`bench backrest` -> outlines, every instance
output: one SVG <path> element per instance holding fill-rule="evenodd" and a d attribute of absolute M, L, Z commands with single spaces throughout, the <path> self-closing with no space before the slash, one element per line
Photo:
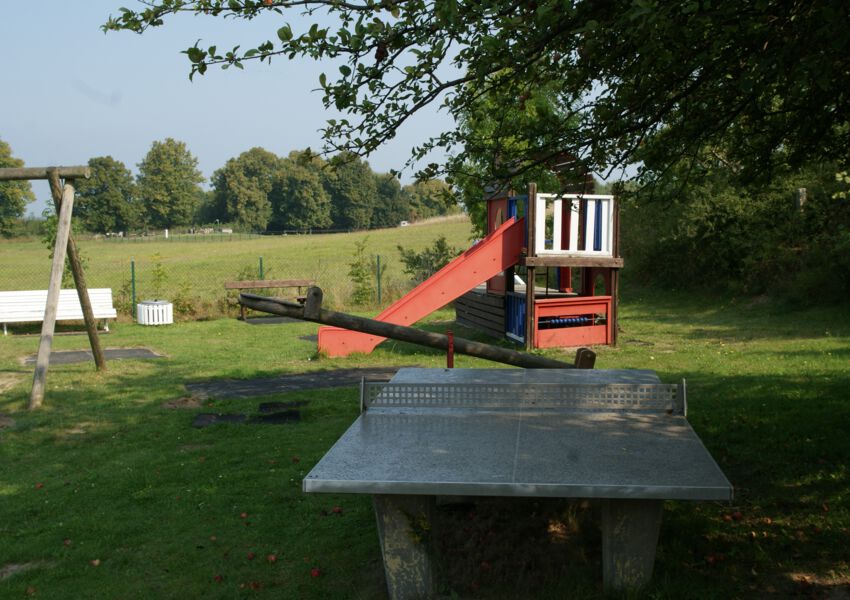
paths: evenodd
<path fill-rule="evenodd" d="M 290 280 L 252 280 L 234 281 L 224 282 L 224 289 L 252 289 L 275 288 L 302 287 L 309 287 L 315 285 L 315 281 L 302 279 L 294 279 Z"/>
<path fill-rule="evenodd" d="M 0 291 L 0 322 L 7 323 L 38 322 L 43 319 L 47 300 L 47 290 L 21 290 L 19 291 Z M 100 319 L 117 318 L 117 312 L 113 305 L 111 288 L 97 288 L 88 290 L 89 298 L 95 318 Z M 76 289 L 62 289 L 60 293 L 59 303 L 57 309 L 57 320 L 83 320 L 82 310 Z"/>

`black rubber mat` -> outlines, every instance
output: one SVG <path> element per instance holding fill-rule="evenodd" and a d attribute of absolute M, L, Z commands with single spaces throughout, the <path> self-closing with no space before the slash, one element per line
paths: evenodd
<path fill-rule="evenodd" d="M 163 358 L 163 355 L 158 354 L 146 348 L 108 348 L 104 350 L 104 355 L 106 360 L 127 359 L 152 359 Z M 71 364 L 77 363 L 90 362 L 94 360 L 91 350 L 77 350 L 73 351 L 57 351 L 51 352 L 49 362 L 52 365 Z M 29 355 L 24 360 L 24 365 L 34 365 L 36 362 L 37 355 Z"/>

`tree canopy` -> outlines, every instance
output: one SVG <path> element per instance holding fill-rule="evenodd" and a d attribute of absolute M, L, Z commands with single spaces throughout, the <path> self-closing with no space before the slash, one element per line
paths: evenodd
<path fill-rule="evenodd" d="M 212 175 L 212 184 L 215 190 L 216 205 L 227 215 L 227 220 L 234 221 L 240 226 L 252 231 L 262 231 L 266 229 L 272 214 L 272 204 L 269 197 L 280 168 L 280 159 L 274 154 L 262 148 L 253 148 L 227 161 L 226 165 Z"/>
<path fill-rule="evenodd" d="M 815 158 L 847 163 L 850 152 L 850 15 L 844 0 L 694 0 L 675 2 L 647 0 L 346 0 L 146 0 L 141 10 L 126 10 L 108 19 L 104 29 L 143 32 L 182 12 L 248 21 L 267 11 L 281 15 L 276 31 L 252 44 L 233 47 L 197 41 L 185 50 L 193 77 L 216 65 L 242 68 L 247 61 L 270 61 L 275 57 L 327 59 L 337 72 L 319 75 L 325 106 L 344 112 L 344 118 L 329 120 L 324 133 L 328 148 L 367 155 L 392 137 L 411 115 L 430 105 L 437 104 L 457 119 L 472 110 L 482 93 L 490 97 L 492 117 L 499 123 L 540 93 L 555 94 L 561 111 L 527 122 L 507 160 L 491 160 L 488 175 L 504 179 L 567 154 L 598 173 L 635 163 L 643 165 L 642 175 L 652 178 L 709 147 L 747 176 L 770 174 L 777 164 L 797 166 Z M 419 160 L 435 147 L 452 150 L 448 161 L 427 166 L 424 174 L 451 173 L 465 165 L 466 141 L 461 129 L 437 133 L 414 148 L 411 159 Z M 290 22 L 299 12 L 309 16 L 304 30 L 294 30 Z"/>
<path fill-rule="evenodd" d="M 367 228 L 371 225 L 377 192 L 377 188 L 373 173 L 367 162 L 361 160 L 355 155 L 349 152 L 343 152 L 331 158 L 325 171 L 326 173 L 325 186 L 331 198 L 331 215 L 334 227 L 340 229 L 360 229 Z"/>
<path fill-rule="evenodd" d="M 8 235 L 12 232 L 15 222 L 24 215 L 25 207 L 27 203 L 35 200 L 30 183 L 26 181 L 2 181 L 0 185 L 0 235 Z M 23 160 L 13 157 L 11 147 L 0 138 L 0 168 L 17 168 L 25 166 Z"/>
<path fill-rule="evenodd" d="M 84 230 L 99 233 L 127 231 L 137 228 L 142 220 L 142 215 L 135 199 L 135 185 L 132 174 L 123 162 L 116 160 L 110 156 L 92 158 L 88 162 L 91 172 L 90 178 L 76 181 L 76 200 L 74 210 L 75 217 Z"/>
<path fill-rule="evenodd" d="M 189 151 L 184 143 L 167 137 L 164 141 L 155 141 L 144 159 L 138 165 L 137 192 L 150 226 L 156 228 L 166 228 L 191 224 L 200 200 L 202 191 L 199 185 L 205 179 L 197 167 L 197 160 Z"/>
<path fill-rule="evenodd" d="M 276 231 L 293 230 L 326 229 L 332 225 L 330 196 L 323 186 L 321 168 L 312 162 L 289 158 L 281 160 L 281 168 L 276 178 L 273 196 L 274 215 L 270 226 Z"/>
<path fill-rule="evenodd" d="M 401 221 L 411 219 L 411 196 L 403 191 L 400 183 L 397 178 L 390 174 L 375 174 L 376 201 L 372 217 L 373 225 L 377 227 L 397 227 Z"/>
<path fill-rule="evenodd" d="M 441 180 L 428 180 L 402 188 L 397 178 L 390 174 L 373 172 L 367 163 L 352 153 L 342 153 L 326 161 L 309 150 L 294 151 L 284 158 L 262 148 L 254 148 L 228 161 L 225 166 L 215 172 L 212 178 L 213 194 L 207 197 L 198 217 L 207 223 L 213 220 L 234 224 L 241 229 L 264 232 L 273 232 L 340 229 L 361 229 L 396 226 L 403 220 L 441 215 L 458 210 L 448 186 Z"/>

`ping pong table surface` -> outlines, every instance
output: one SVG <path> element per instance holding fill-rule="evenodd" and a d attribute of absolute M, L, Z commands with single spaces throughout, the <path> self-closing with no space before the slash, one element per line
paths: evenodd
<path fill-rule="evenodd" d="M 415 390 L 433 386 L 435 395 L 452 387 L 478 390 L 482 402 L 469 404 L 437 403 L 433 405 L 404 404 L 368 407 L 303 480 L 304 492 L 383 494 L 677 500 L 732 500 L 732 487 L 683 414 L 662 410 L 584 409 L 541 405 L 533 400 L 534 393 L 549 386 L 580 389 L 584 386 L 662 385 L 656 373 L 646 370 L 452 369 L 403 368 L 390 380 L 390 385 Z M 503 395 L 516 389 L 516 402 L 487 403 L 487 386 L 500 386 L 497 392 Z"/>

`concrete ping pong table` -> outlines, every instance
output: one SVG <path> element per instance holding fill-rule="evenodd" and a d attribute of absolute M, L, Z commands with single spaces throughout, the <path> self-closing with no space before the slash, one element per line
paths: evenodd
<path fill-rule="evenodd" d="M 602 502 L 603 585 L 609 589 L 639 588 L 651 578 L 664 500 L 731 501 L 733 488 L 687 421 L 684 385 L 663 385 L 654 372 L 645 370 L 461 369 L 401 368 L 389 383 L 364 382 L 361 387 L 361 415 L 303 480 L 304 492 L 372 494 L 390 598 L 429 598 L 435 593 L 428 547 L 415 532 L 417 524 L 430 524 L 437 496 L 544 497 L 596 499 Z"/>

